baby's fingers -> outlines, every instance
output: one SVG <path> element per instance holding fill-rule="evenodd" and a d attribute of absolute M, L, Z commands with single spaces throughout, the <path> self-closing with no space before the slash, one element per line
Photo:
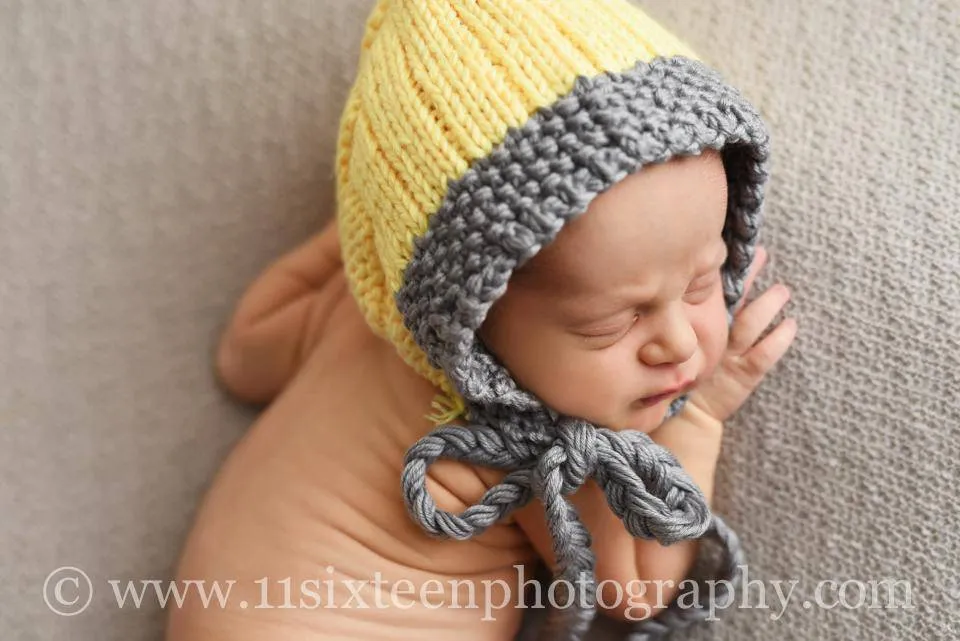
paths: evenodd
<path fill-rule="evenodd" d="M 767 250 L 762 246 L 758 246 L 756 250 L 755 255 L 744 282 L 743 293 L 740 300 L 735 307 L 735 312 L 740 310 L 744 306 L 753 284 L 760 271 L 767 263 L 769 256 Z"/>
<path fill-rule="evenodd" d="M 789 299 L 791 294 L 784 285 L 778 284 L 765 291 L 760 297 L 736 313 L 730 335 L 728 349 L 736 354 L 743 354 L 753 346 Z"/>
<path fill-rule="evenodd" d="M 783 357 L 795 338 L 797 329 L 797 321 L 792 318 L 787 318 L 765 337 L 755 345 L 742 357 L 741 367 L 745 369 L 748 376 L 754 379 L 761 379 Z"/>

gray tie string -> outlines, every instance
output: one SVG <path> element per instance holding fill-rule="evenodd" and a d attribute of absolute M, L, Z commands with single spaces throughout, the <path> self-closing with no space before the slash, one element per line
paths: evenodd
<path fill-rule="evenodd" d="M 463 540 L 477 535 L 536 497 L 542 501 L 557 563 L 558 601 L 571 606 L 552 611 L 542 632 L 543 638 L 580 640 L 595 614 L 595 562 L 590 535 L 572 504 L 565 498 L 574 493 L 591 477 L 603 491 L 610 508 L 634 538 L 655 539 L 664 545 L 709 534 L 721 539 L 728 550 L 724 568 L 730 581 L 738 579 L 737 564 L 742 558 L 736 537 L 709 509 L 704 495 L 670 451 L 654 443 L 647 434 L 635 430 L 616 431 L 564 416 L 543 431 L 501 430 L 478 424 L 441 426 L 416 442 L 406 453 L 401 480 L 407 512 L 429 535 Z M 501 482 L 487 490 L 477 502 L 458 514 L 439 509 L 426 489 L 427 468 L 440 457 L 508 471 Z M 677 609 L 673 604 L 667 610 L 635 624 L 630 641 L 653 640 L 672 629 L 685 627 L 707 616 L 701 608 Z M 573 587 L 573 595 L 562 591 Z"/>

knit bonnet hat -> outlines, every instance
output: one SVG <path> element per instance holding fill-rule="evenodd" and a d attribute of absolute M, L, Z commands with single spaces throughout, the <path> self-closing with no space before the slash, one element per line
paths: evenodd
<path fill-rule="evenodd" d="M 743 559 L 736 536 L 708 509 L 704 495 L 671 453 L 637 430 L 616 431 L 556 412 L 518 384 L 476 335 L 490 307 L 505 291 L 511 273 L 554 240 L 565 224 L 585 212 L 592 199 L 643 166 L 716 148 L 721 154 L 728 181 L 728 209 L 723 233 L 729 252 L 721 274 L 729 322 L 741 296 L 757 238 L 768 154 L 767 133 L 755 109 L 685 45 L 627 0 L 379 0 L 367 19 L 356 77 L 341 118 L 336 161 L 338 223 L 345 268 L 351 290 L 372 330 L 393 344 L 405 362 L 441 390 L 432 419 L 439 427 L 408 449 L 401 481 L 408 512 L 430 534 L 464 539 L 474 536 L 534 498 L 543 502 L 554 541 L 559 588 L 568 590 L 572 606 L 551 611 L 543 634 L 550 639 L 580 639 L 595 613 L 594 559 L 587 530 L 566 498 L 591 477 L 604 489 L 610 506 L 634 537 L 655 538 L 663 544 L 708 536 L 720 543 L 721 557 L 713 578 L 726 578 L 735 589 Z M 504 481 L 459 515 L 439 510 L 425 488 L 426 468 L 441 456 L 506 470 Z M 630 638 L 639 641 L 705 618 L 714 612 L 703 599 L 690 608 L 677 604 L 635 625 Z M 668 417 L 680 411 L 685 395 L 670 405 Z M 733 594 L 713 589 L 715 597 L 732 599 Z"/>

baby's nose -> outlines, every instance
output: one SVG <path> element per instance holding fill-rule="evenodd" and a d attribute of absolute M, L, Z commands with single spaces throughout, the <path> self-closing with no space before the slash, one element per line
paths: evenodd
<path fill-rule="evenodd" d="M 658 315 L 649 319 L 653 332 L 649 339 L 641 346 L 639 355 L 641 360 L 648 365 L 654 366 L 672 363 L 680 364 L 692 358 L 697 348 L 697 337 L 692 325 L 683 308 L 683 304 L 680 302 L 669 306 L 660 311 Z"/>

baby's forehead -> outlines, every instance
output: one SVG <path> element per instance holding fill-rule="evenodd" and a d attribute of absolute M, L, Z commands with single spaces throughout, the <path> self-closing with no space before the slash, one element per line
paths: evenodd
<path fill-rule="evenodd" d="M 514 274 L 514 279 L 526 286 L 550 293 L 558 291 L 566 295 L 629 284 L 655 276 L 664 270 L 687 271 L 713 261 L 724 246 L 721 234 L 727 211 L 727 193 L 722 161 L 716 152 L 697 157 L 676 158 L 666 163 L 646 167 L 625 177 L 594 198 L 585 211 L 566 223 L 553 240 Z"/>
<path fill-rule="evenodd" d="M 601 226 L 591 234 L 560 234 L 554 244 L 547 246 L 516 271 L 511 280 L 524 288 L 530 288 L 547 295 L 573 296 L 595 294 L 622 285 L 627 286 L 688 267 L 694 269 L 705 268 L 726 252 L 726 245 L 721 235 L 707 228 L 683 227 L 673 230 L 674 236 L 669 240 L 647 243 L 632 242 L 628 235 Z"/>

